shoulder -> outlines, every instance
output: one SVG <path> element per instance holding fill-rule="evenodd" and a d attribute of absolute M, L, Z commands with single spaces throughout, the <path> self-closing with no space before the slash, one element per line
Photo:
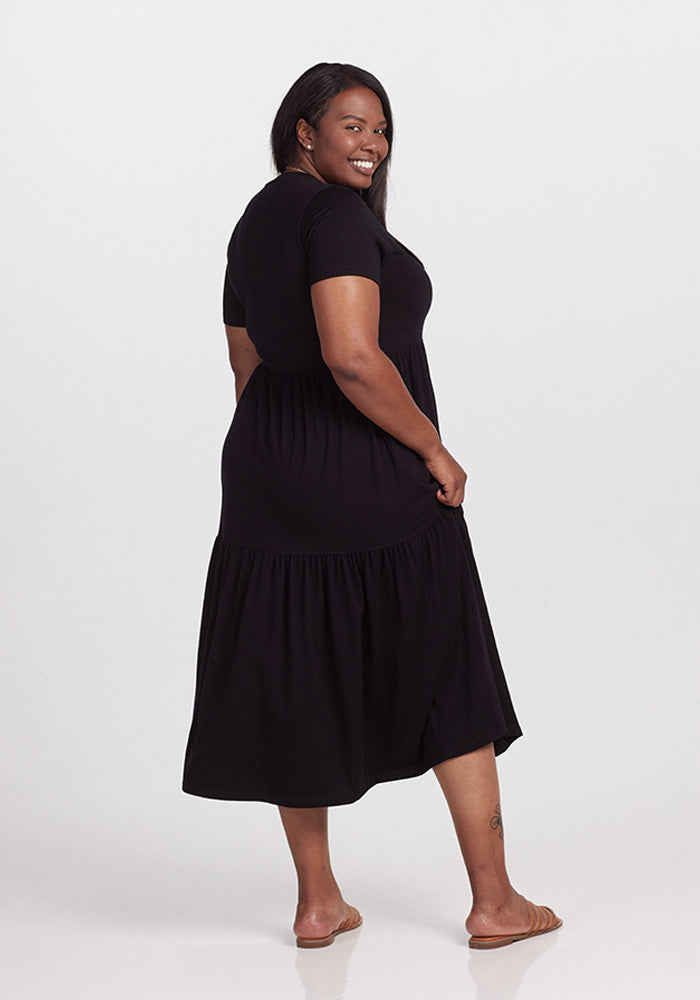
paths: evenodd
<path fill-rule="evenodd" d="M 353 214 L 359 217 L 366 217 L 375 218 L 374 214 L 366 204 L 358 191 L 345 185 L 333 183 L 325 183 L 311 198 L 307 205 L 306 212 L 335 212 Z"/>
<path fill-rule="evenodd" d="M 377 232 L 382 229 L 380 222 L 356 190 L 341 184 L 325 183 L 309 200 L 302 214 L 301 222 L 302 234 L 307 237 L 318 227 L 362 229 L 369 232 Z"/>

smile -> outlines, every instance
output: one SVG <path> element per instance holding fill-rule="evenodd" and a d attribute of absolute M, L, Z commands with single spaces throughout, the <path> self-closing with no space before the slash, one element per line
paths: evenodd
<path fill-rule="evenodd" d="M 354 168 L 365 174 L 370 174 L 374 167 L 376 161 L 355 159 L 348 160 Z"/>

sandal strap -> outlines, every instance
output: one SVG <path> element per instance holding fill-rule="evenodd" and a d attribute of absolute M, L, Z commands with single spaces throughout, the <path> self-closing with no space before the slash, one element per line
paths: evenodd
<path fill-rule="evenodd" d="M 350 915 L 341 923 L 337 929 L 337 931 L 342 930 L 352 925 L 356 922 L 359 917 L 359 911 L 355 907 L 350 904 L 348 904 L 350 911 Z"/>
<path fill-rule="evenodd" d="M 528 899 L 526 899 L 530 913 L 530 926 L 527 933 L 531 934 L 539 929 L 540 917 L 537 906 Z"/>
<path fill-rule="evenodd" d="M 536 931 L 540 932 L 547 928 L 551 927 L 557 923 L 558 919 L 555 913 L 550 907 L 543 905 L 533 904 L 536 915 L 536 921 L 531 928 L 531 931 Z"/>

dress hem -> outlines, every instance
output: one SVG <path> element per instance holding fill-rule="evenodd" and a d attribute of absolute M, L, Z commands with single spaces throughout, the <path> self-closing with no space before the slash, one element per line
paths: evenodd
<path fill-rule="evenodd" d="M 522 730 L 518 727 L 511 727 L 494 739 L 484 742 L 480 739 L 475 746 L 473 742 L 464 747 L 456 747 L 452 750 L 444 749 L 427 763 L 388 771 L 370 780 L 360 792 L 352 797 L 332 798 L 322 801 L 302 801 L 297 797 L 283 801 L 278 797 L 270 794 L 236 793 L 193 784 L 183 781 L 181 785 L 181 791 L 189 795 L 217 800 L 234 801 L 253 801 L 290 808 L 318 808 L 353 804 L 363 797 L 369 790 L 379 784 L 421 776 L 443 761 L 469 753 L 493 742 L 495 756 L 502 754 L 519 738 L 523 735 Z"/>

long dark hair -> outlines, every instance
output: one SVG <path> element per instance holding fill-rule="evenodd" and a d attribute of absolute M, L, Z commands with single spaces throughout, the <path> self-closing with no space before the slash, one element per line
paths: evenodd
<path fill-rule="evenodd" d="M 385 133 L 388 143 L 388 152 L 372 176 L 371 187 L 356 190 L 386 229 L 387 180 L 393 139 L 393 122 L 391 106 L 384 88 L 375 76 L 367 71 L 351 64 L 321 62 L 307 69 L 292 85 L 284 97 L 275 117 L 270 134 L 273 165 L 280 174 L 295 161 L 298 148 L 296 124 L 301 117 L 314 128 L 318 128 L 332 98 L 338 94 L 357 86 L 364 86 L 372 90 L 380 99 L 387 124 Z"/>

